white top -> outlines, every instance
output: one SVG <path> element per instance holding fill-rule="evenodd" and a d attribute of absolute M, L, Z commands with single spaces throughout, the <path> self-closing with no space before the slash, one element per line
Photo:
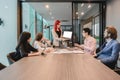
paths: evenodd
<path fill-rule="evenodd" d="M 84 52 L 87 53 L 94 55 L 96 52 L 96 39 L 90 36 L 88 37 L 84 40 Z"/>
<path fill-rule="evenodd" d="M 34 46 L 35 49 L 39 50 L 43 50 L 42 45 L 43 44 L 38 41 L 35 41 L 33 46 Z"/>
<path fill-rule="evenodd" d="M 59 46 L 59 41 L 61 41 L 62 33 L 62 29 L 61 32 L 61 37 L 59 39 L 58 36 L 54 29 L 52 29 L 53 42 L 53 45 L 58 46 Z"/>

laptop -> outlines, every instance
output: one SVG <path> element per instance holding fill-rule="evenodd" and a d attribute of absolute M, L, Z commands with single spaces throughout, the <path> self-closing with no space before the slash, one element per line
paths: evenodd
<path fill-rule="evenodd" d="M 72 36 L 72 31 L 65 31 L 64 30 L 62 39 L 65 40 L 70 40 Z"/>

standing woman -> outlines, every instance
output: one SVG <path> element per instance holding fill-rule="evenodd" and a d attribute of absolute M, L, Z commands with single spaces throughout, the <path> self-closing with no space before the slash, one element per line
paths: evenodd
<path fill-rule="evenodd" d="M 53 41 L 53 45 L 55 46 L 59 46 L 59 41 L 60 43 L 62 35 L 61 22 L 58 20 L 56 20 L 54 26 L 53 31 L 52 29 Z"/>
<path fill-rule="evenodd" d="M 23 32 L 20 37 L 19 42 L 16 48 L 16 55 L 15 53 L 14 58 L 16 61 L 24 57 L 31 56 L 39 55 L 41 53 L 39 52 L 38 51 L 38 50 L 34 48 L 30 45 L 31 38 L 31 34 L 28 32 Z"/>

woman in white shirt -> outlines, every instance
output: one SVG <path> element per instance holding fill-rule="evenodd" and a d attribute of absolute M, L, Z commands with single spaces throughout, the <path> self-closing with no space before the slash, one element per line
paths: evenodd
<path fill-rule="evenodd" d="M 42 33 L 38 33 L 36 36 L 35 40 L 33 44 L 34 48 L 35 48 L 40 51 L 45 49 L 47 46 L 48 45 L 50 45 L 50 41 L 44 38 Z M 47 48 L 45 51 L 49 52 L 50 48 Z M 43 42 L 44 42 L 44 43 L 43 44 Z"/>
<path fill-rule="evenodd" d="M 38 33 L 36 36 L 33 46 L 35 46 L 33 47 L 39 50 L 42 50 L 42 45 L 41 40 L 42 42 L 43 34 L 42 33 Z"/>

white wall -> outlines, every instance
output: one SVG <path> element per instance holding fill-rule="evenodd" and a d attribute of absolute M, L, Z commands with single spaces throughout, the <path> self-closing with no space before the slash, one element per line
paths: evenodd
<path fill-rule="evenodd" d="M 1 25 L 0 28 L 0 62 L 4 64 L 4 65 L 8 65 L 7 57 L 6 56 L 9 52 L 14 51 L 15 51 L 15 49 L 17 42 L 17 0 L 0 0 L 0 18 L 2 18 L 4 22 L 4 25 Z"/>
<path fill-rule="evenodd" d="M 117 29 L 118 33 L 118 40 L 120 43 L 120 0 L 112 0 L 110 1 L 107 2 L 107 7 L 106 16 L 107 14 L 106 19 L 106 26 L 112 25 Z M 118 67 L 120 67 L 120 61 L 118 61 Z"/>
<path fill-rule="evenodd" d="M 107 14 L 106 19 L 106 26 L 113 25 L 115 28 L 116 26 L 116 28 L 118 32 L 118 39 L 120 42 L 120 0 L 112 0 L 108 2 L 107 5 L 107 12 L 106 16 Z"/>

